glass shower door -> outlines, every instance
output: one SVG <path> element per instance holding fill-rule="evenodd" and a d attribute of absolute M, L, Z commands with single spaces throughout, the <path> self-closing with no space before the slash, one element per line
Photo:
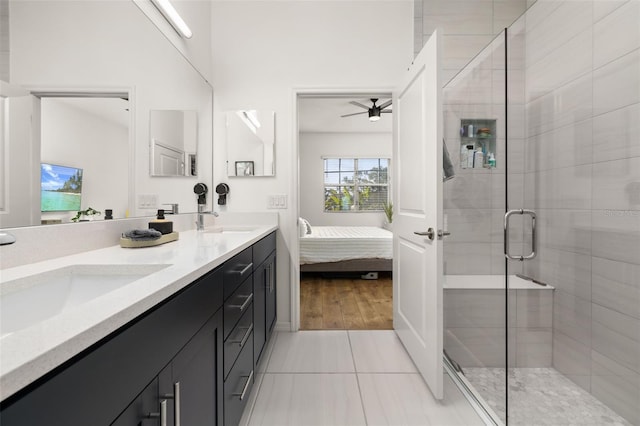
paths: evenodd
<path fill-rule="evenodd" d="M 507 340 L 507 314 L 506 263 L 503 251 L 503 222 L 506 206 L 506 165 L 507 128 L 506 123 L 505 61 L 506 37 L 504 32 L 499 35 L 444 87 L 445 145 L 451 160 L 454 175 L 446 174 L 447 180 L 443 183 L 445 228 L 451 234 L 444 239 L 444 343 L 445 355 L 452 367 L 452 373 L 497 422 L 506 422 L 507 382 L 507 352 L 512 353 Z"/>

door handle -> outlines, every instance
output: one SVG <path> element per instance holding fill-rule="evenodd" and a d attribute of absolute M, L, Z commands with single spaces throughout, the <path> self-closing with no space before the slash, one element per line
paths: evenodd
<path fill-rule="evenodd" d="M 173 386 L 174 392 L 173 394 L 166 394 L 162 395 L 162 399 L 173 399 L 174 403 L 174 426 L 180 426 L 181 422 L 180 421 L 180 382 L 174 382 Z"/>
<path fill-rule="evenodd" d="M 148 413 L 145 417 L 145 418 L 152 419 L 159 418 L 160 424 L 160 426 L 167 426 L 167 401 L 168 400 L 164 399 L 160 401 L 160 411 L 158 412 L 154 412 Z"/>
<path fill-rule="evenodd" d="M 510 210 L 505 213 L 504 220 L 504 254 L 507 259 L 524 261 L 525 260 L 529 260 L 535 258 L 537 254 L 537 240 L 536 236 L 537 232 L 536 219 L 537 217 L 535 211 L 524 209 L 516 209 L 514 210 Z M 532 220 L 532 228 L 531 251 L 526 257 L 522 255 L 518 256 L 511 255 L 509 252 L 509 219 L 514 214 L 531 216 Z"/>
<path fill-rule="evenodd" d="M 427 236 L 429 240 L 433 241 L 435 237 L 435 232 L 433 228 L 427 228 L 429 229 L 425 232 L 426 231 L 414 231 L 414 234 L 421 236 Z"/>

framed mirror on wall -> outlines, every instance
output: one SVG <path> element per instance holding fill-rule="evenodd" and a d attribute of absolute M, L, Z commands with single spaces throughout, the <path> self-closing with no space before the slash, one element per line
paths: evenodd
<path fill-rule="evenodd" d="M 275 176 L 274 150 L 275 146 L 275 111 L 248 110 L 226 111 L 226 139 L 227 161 L 227 177 L 246 177 Z"/>
<path fill-rule="evenodd" d="M 83 170 L 81 209 L 92 208 L 103 213 L 93 220 L 102 220 L 106 209 L 112 210 L 114 219 L 152 215 L 164 204 L 179 204 L 181 213 L 197 212 L 197 202 L 191 190 L 196 180 L 213 184 L 213 89 L 203 76 L 167 38 L 135 2 L 102 0 L 87 2 L 71 2 L 59 0 L 36 2 L 9 0 L 9 14 L 1 17 L 0 23 L 5 24 L 11 40 L 8 71 L 1 74 L 3 128 L 8 129 L 0 142 L 9 152 L 0 162 L 0 229 L 52 223 L 69 223 L 77 211 L 50 211 L 41 206 L 41 163 L 72 167 Z M 151 123 L 155 110 L 182 116 L 182 165 L 174 164 L 176 173 L 155 173 L 152 164 Z M 47 104 L 56 101 L 55 115 L 64 109 L 66 118 L 83 126 L 82 134 L 78 125 L 67 126 L 66 135 L 53 133 L 60 129 L 62 122 L 48 119 Z M 124 123 L 117 126 L 108 119 L 104 105 L 113 101 Z M 71 98 L 79 94 L 102 104 L 101 111 Z M 100 120 L 100 125 L 91 130 L 88 123 Z M 5 87 L 18 88 L 4 95 Z M 56 140 L 55 146 L 48 143 L 49 139 Z M 32 115 L 39 120 L 25 119 Z M 117 128 L 118 138 L 113 137 Z"/>

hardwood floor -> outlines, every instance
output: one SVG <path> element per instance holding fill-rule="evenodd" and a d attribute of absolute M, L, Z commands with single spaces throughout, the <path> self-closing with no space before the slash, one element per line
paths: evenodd
<path fill-rule="evenodd" d="M 301 274 L 300 286 L 301 330 L 332 330 L 339 329 L 362 330 L 384 330 L 393 328 L 392 313 L 392 279 L 390 274 L 380 273 L 378 280 L 364 280 L 356 277 L 352 278 L 326 278 L 321 275 L 313 274 Z"/>

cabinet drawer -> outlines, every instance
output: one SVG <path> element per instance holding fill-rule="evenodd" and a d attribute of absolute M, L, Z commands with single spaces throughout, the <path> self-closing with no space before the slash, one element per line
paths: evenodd
<path fill-rule="evenodd" d="M 254 329 L 253 318 L 253 310 L 251 305 L 244 313 L 236 326 L 235 326 L 224 344 L 224 377 L 226 379 L 238 356 L 238 355 L 245 346 L 253 346 L 253 333 Z"/>
<path fill-rule="evenodd" d="M 241 352 L 224 385 L 225 404 L 224 405 L 224 425 L 237 425 L 241 418 L 242 414 L 250 395 L 254 379 L 253 366 L 253 350 L 252 345 L 245 345 Z M 248 339 L 252 339 L 251 335 Z"/>
<path fill-rule="evenodd" d="M 235 290 L 251 273 L 253 269 L 252 254 L 252 247 L 249 247 L 226 262 L 223 267 L 224 272 L 224 276 L 223 280 L 224 284 L 224 298 L 227 299 Z"/>
<path fill-rule="evenodd" d="M 259 241 L 254 244 L 253 249 L 253 261 L 254 269 L 258 268 L 263 262 L 276 248 L 276 234 L 277 233 L 273 232 Z"/>
<path fill-rule="evenodd" d="M 224 317 L 223 321 L 224 325 L 224 339 L 226 340 L 243 314 L 248 311 L 252 311 L 253 293 L 253 283 L 251 278 L 249 278 L 224 302 Z"/>

